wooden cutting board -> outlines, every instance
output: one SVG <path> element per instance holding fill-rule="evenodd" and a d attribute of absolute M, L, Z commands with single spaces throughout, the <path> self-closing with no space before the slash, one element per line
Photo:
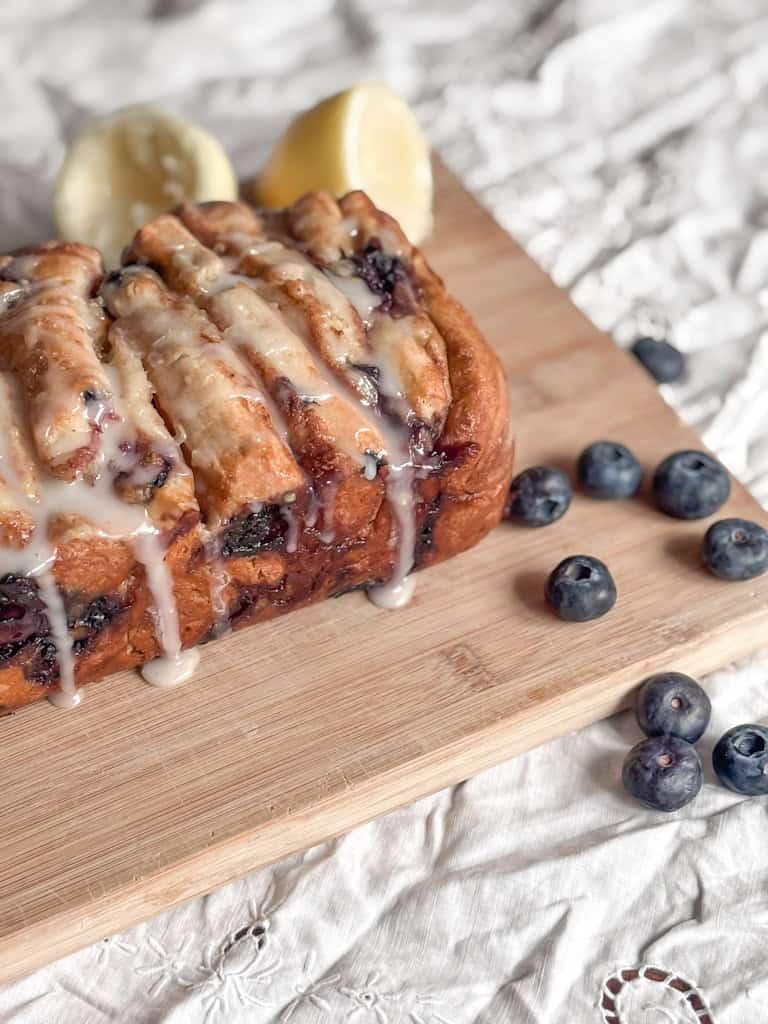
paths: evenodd
<path fill-rule="evenodd" d="M 533 532 L 504 524 L 473 551 L 421 574 L 414 603 L 399 613 L 377 610 L 358 593 L 286 616 L 205 647 L 198 677 L 180 690 L 152 690 L 129 672 L 87 689 L 83 706 L 67 713 L 44 703 L 0 722 L 3 794 L 0 843 L 0 979 L 8 980 L 300 848 L 304 848 L 618 709 L 644 674 L 664 668 L 704 673 L 767 642 L 768 577 L 739 585 L 716 581 L 699 568 L 697 553 L 705 523 L 678 523 L 655 512 L 646 499 L 604 503 L 577 497 L 568 515 L 553 527 Z M 700 445 L 692 431 L 682 425 L 643 371 L 587 320 L 447 172 L 438 168 L 437 227 L 428 253 L 503 357 L 510 383 L 521 466 L 546 461 L 570 468 L 583 445 L 600 437 L 628 442 L 649 468 L 671 450 Z M 542 596 L 547 573 L 564 555 L 580 552 L 601 556 L 613 570 L 621 594 L 615 610 L 593 624 L 561 624 L 546 608 Z M 724 512 L 766 520 L 766 516 L 739 485 Z"/>

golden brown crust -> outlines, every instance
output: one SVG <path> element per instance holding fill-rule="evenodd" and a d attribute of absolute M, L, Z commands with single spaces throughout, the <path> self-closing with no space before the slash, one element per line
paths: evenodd
<path fill-rule="evenodd" d="M 100 306 L 92 298 L 102 278 L 101 261 L 94 249 L 70 243 L 57 246 L 48 243 L 37 250 L 22 252 L 6 263 L 0 272 L 5 282 L 16 287 L 16 294 L 5 293 L 5 314 L 0 320 L 0 369 L 14 372 L 24 391 L 32 433 L 39 458 L 48 472 L 67 481 L 93 474 L 99 440 L 99 418 L 110 413 L 111 387 L 96 352 L 106 334 L 106 321 Z"/>
<path fill-rule="evenodd" d="M 403 519 L 392 504 L 405 487 L 413 496 L 414 547 L 404 562 L 419 568 L 442 560 L 476 543 L 500 518 L 512 470 L 507 391 L 500 364 L 470 318 L 394 222 L 358 192 L 337 201 L 327 193 L 312 193 L 282 214 L 261 214 L 239 203 L 189 204 L 144 226 L 126 255 L 127 269 L 111 276 L 103 291 L 108 312 L 86 322 L 82 314 L 102 269 L 88 248 L 55 242 L 0 262 L 0 338 L 14 307 L 8 298 L 24 272 L 41 280 L 28 321 L 40 323 L 39 294 L 46 289 L 76 311 L 63 330 L 78 337 L 81 363 L 107 393 L 127 442 L 120 445 L 119 472 L 109 463 L 117 498 L 146 516 L 166 550 L 184 647 L 321 599 L 389 580 L 396 570 Z M 153 593 L 132 539 L 103 534 L 97 518 L 78 513 L 52 516 L 47 529 L 56 554 L 53 575 L 66 604 L 79 684 L 161 654 Z M 14 601 L 35 600 L 34 585 L 0 575 L 0 709 L 9 710 L 38 699 L 57 686 L 56 662 L 46 636 L 4 645 L 2 609 Z M 35 442 L 33 474 L 55 471 L 31 431 L 34 400 L 25 367 L 1 353 L 0 365 L 27 390 L 23 414 L 0 394 L 0 424 L 4 411 L 25 445 Z M 0 552 L 7 567 L 9 551 L 30 538 L 30 518 L 3 476 L 0 462 Z M 85 464 L 69 462 L 66 471 L 90 487 Z M 98 461 L 102 436 L 86 453 Z M 63 341 L 53 337 L 45 342 L 54 355 Z"/>
<path fill-rule="evenodd" d="M 420 252 L 413 252 L 414 269 L 423 290 L 428 313 L 445 340 L 450 371 L 453 400 L 440 440 L 443 450 L 458 457 L 450 460 L 441 480 L 441 510 L 434 527 L 435 545 L 422 564 L 428 565 L 471 547 L 496 525 L 500 517 L 511 479 L 514 447 L 509 428 L 510 417 L 508 392 L 500 362 L 462 306 L 446 292 L 441 279 L 431 270 Z"/>

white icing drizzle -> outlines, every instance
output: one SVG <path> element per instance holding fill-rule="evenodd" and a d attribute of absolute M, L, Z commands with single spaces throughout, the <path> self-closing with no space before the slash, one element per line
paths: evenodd
<path fill-rule="evenodd" d="M 334 511 L 339 485 L 337 481 L 332 480 L 324 483 L 320 491 L 321 528 L 319 534 L 321 541 L 325 544 L 331 544 L 335 541 Z"/>
<path fill-rule="evenodd" d="M 82 690 L 76 689 L 72 692 L 62 689 L 56 691 L 52 691 L 47 695 L 47 699 L 52 706 L 61 709 L 70 709 L 79 706 L 82 701 Z"/>
<path fill-rule="evenodd" d="M 158 640 L 165 659 L 172 663 L 178 661 L 181 654 L 181 642 L 178 618 L 178 611 L 174 593 L 172 576 L 164 559 L 164 551 L 156 529 L 146 527 L 137 531 L 133 541 L 133 548 L 137 558 L 145 567 L 147 585 L 153 597 L 153 611 L 156 619 Z"/>
<path fill-rule="evenodd" d="M 367 480 L 372 481 L 375 479 L 378 473 L 378 462 L 376 457 L 370 453 L 366 453 L 365 459 L 363 465 L 363 475 Z"/>
<path fill-rule="evenodd" d="M 287 531 L 285 537 L 285 549 L 288 554 L 293 554 L 297 551 L 300 532 L 300 522 L 295 512 L 290 505 L 284 503 L 281 507 L 281 513 L 287 524 Z"/>
<path fill-rule="evenodd" d="M 365 362 L 367 348 L 356 326 L 355 318 L 350 316 L 350 303 L 346 295 L 333 285 L 324 271 L 317 268 L 302 252 L 271 239 L 256 239 L 246 234 L 236 232 L 227 236 L 227 242 L 238 250 L 241 257 L 252 256 L 258 263 L 268 266 L 271 272 L 269 281 L 258 278 L 249 279 L 251 286 L 280 309 L 290 327 L 307 338 L 306 332 L 302 331 L 304 316 L 297 313 L 293 300 L 284 294 L 281 284 L 292 282 L 300 282 L 305 293 L 311 295 L 323 308 L 323 319 L 326 327 L 316 339 L 326 360 L 350 385 L 362 400 L 368 402 L 373 399 L 367 378 L 351 367 Z"/>
<path fill-rule="evenodd" d="M 377 587 L 369 588 L 368 593 L 369 600 L 377 607 L 389 610 L 394 610 L 402 608 L 409 604 L 415 592 L 416 582 L 414 576 L 407 576 Z"/>
<path fill-rule="evenodd" d="M 309 504 L 305 516 L 305 524 L 309 529 L 314 528 L 318 520 L 319 514 L 321 509 L 321 505 L 313 488 L 310 494 Z"/>
<path fill-rule="evenodd" d="M 386 584 L 369 588 L 368 594 L 373 603 L 381 607 L 401 607 L 408 603 L 413 593 L 414 585 L 409 588 L 405 585 L 414 563 L 416 540 L 416 515 L 414 493 L 414 466 L 407 429 L 390 425 L 385 436 L 388 442 L 388 460 L 387 493 L 395 528 L 390 537 L 390 543 L 395 549 L 395 562 L 392 576 Z M 400 602 L 396 604 L 390 603 L 396 599 Z"/>
<path fill-rule="evenodd" d="M 191 661 L 182 652 L 172 578 L 165 561 L 160 532 L 144 507 L 123 502 L 113 489 L 115 475 L 126 465 L 126 446 L 136 439 L 135 430 L 122 414 L 123 395 L 121 377 L 113 367 L 103 366 L 113 390 L 109 405 L 99 403 L 93 416 L 98 430 L 97 474 L 91 483 L 82 480 L 62 481 L 41 471 L 38 494 L 32 500 L 20 485 L 9 454 L 0 444 L 0 465 L 5 481 L 12 486 L 18 509 L 28 515 L 34 524 L 34 531 L 28 544 L 22 549 L 0 548 L 0 574 L 23 574 L 35 579 L 46 609 L 51 638 L 56 648 L 60 691 L 50 694 L 51 702 L 60 707 L 71 707 L 79 703 L 79 693 L 75 684 L 75 665 L 65 606 L 52 572 L 56 555 L 48 540 L 51 523 L 73 516 L 74 524 L 68 528 L 77 532 L 87 523 L 88 534 L 123 539 L 130 542 L 137 559 L 144 567 L 156 617 L 158 639 L 163 655 L 153 671 L 153 677 L 188 679 Z"/>
<path fill-rule="evenodd" d="M 44 382 L 40 394 L 33 399 L 32 429 L 47 460 L 63 461 L 92 442 L 99 420 L 98 407 L 82 400 L 81 387 L 87 380 L 96 394 L 106 389 L 106 377 L 92 347 L 96 340 L 98 328 L 103 325 L 103 311 L 64 279 L 50 277 L 26 282 L 21 295 L 26 301 L 13 305 L 3 317 L 3 332 L 15 334 L 15 344 L 32 352 L 41 345 L 46 354 L 41 378 Z M 17 270 L 22 271 L 26 260 L 32 266 L 35 256 L 16 257 Z M 66 289 L 66 301 L 60 301 L 57 292 Z M 61 346 L 61 337 L 70 341 L 68 346 Z M 108 412 L 106 403 L 97 403 L 103 406 L 102 413 Z M 46 430 L 41 430 L 40 421 L 47 424 Z"/>
<path fill-rule="evenodd" d="M 215 535 L 209 531 L 205 530 L 205 547 L 209 570 L 211 604 L 214 618 L 213 637 L 221 636 L 230 630 L 229 611 L 226 596 L 226 591 L 232 579 L 220 555 Z"/>
<path fill-rule="evenodd" d="M 173 587 L 173 578 L 165 560 L 165 552 L 160 533 L 145 508 L 125 505 L 114 493 L 110 471 L 119 466 L 121 445 L 126 439 L 125 429 L 122 431 L 111 430 L 104 433 L 112 434 L 111 457 L 105 460 L 101 476 L 108 488 L 108 500 L 110 504 L 117 502 L 125 519 L 125 527 L 130 527 L 130 519 L 135 519 L 136 527 L 128 531 L 136 558 L 145 568 L 147 586 L 153 599 L 153 613 L 156 621 L 157 638 L 163 655 L 142 667 L 141 674 L 150 685 L 167 686 L 178 685 L 191 677 L 199 660 L 197 650 L 183 651 L 179 628 L 178 610 Z M 126 397 L 122 392 L 122 380 L 113 369 L 111 375 L 115 393 L 119 398 L 116 403 L 121 413 Z M 127 421 L 122 415 L 121 422 L 124 429 Z"/>
<path fill-rule="evenodd" d="M 366 350 L 364 361 L 379 370 L 378 390 L 388 401 L 388 410 L 399 418 L 403 425 L 368 414 L 372 429 L 384 438 L 387 467 L 387 494 L 393 517 L 393 532 L 389 541 L 395 549 L 395 564 L 389 583 L 368 590 L 372 600 L 384 607 L 402 607 L 412 597 L 413 585 L 407 578 L 413 566 L 416 540 L 414 485 L 415 468 L 407 423 L 413 412 L 406 398 L 404 386 L 393 357 L 397 347 L 395 343 L 381 346 L 379 350 Z M 237 235 L 229 239 L 241 250 L 279 268 L 283 279 L 300 279 L 314 286 L 331 311 L 343 312 L 346 305 L 351 304 L 360 317 L 366 330 L 373 332 L 380 322 L 387 328 L 394 323 L 390 336 L 393 342 L 408 329 L 408 324 L 398 324 L 388 315 L 376 312 L 381 300 L 359 277 L 350 274 L 351 262 L 343 259 L 332 269 L 317 270 L 303 255 L 296 254 L 281 244 L 269 241 L 255 241 L 247 236 Z M 302 316 L 281 302 L 278 310 L 292 331 L 302 336 L 307 351 L 312 352 L 309 329 Z M 324 543 L 332 543 L 334 535 L 328 525 L 328 500 L 322 495 L 319 507 L 323 512 L 321 539 Z M 374 479 L 379 466 L 370 464 L 376 460 L 367 455 L 361 468 L 367 479 Z M 249 283 L 266 296 L 271 294 L 270 287 L 255 279 Z M 350 222 L 350 231 L 356 231 L 356 226 Z"/>
<path fill-rule="evenodd" d="M 350 407 L 350 397 L 334 379 L 330 373 L 314 355 L 311 349 L 284 320 L 279 311 L 272 308 L 252 289 L 260 306 L 254 309 L 250 304 L 242 323 L 234 324 L 224 331 L 225 340 L 241 352 L 251 351 L 258 354 L 279 374 L 289 381 L 298 398 L 303 402 L 311 404 L 339 403 L 338 408 Z M 370 475 L 371 449 L 378 448 L 380 433 L 373 422 L 363 413 L 363 421 L 371 425 L 357 426 L 353 438 L 340 433 L 334 436 L 334 442 L 365 474 L 367 479 L 375 479 L 375 457 L 373 477 Z M 362 410 L 355 398 L 353 410 L 359 414 Z"/>
<path fill-rule="evenodd" d="M 75 682 L 75 668 L 71 640 L 64 603 L 51 571 L 43 571 L 37 579 L 40 595 L 45 603 L 52 637 L 56 647 L 59 670 L 60 696 L 53 701 L 62 707 L 73 707 L 80 703 L 80 695 Z"/>
<path fill-rule="evenodd" d="M 365 360 L 378 370 L 378 391 L 387 401 L 387 412 L 393 414 L 404 426 L 390 421 L 382 428 L 387 444 L 388 477 L 387 490 L 396 533 L 390 540 L 397 549 L 393 574 L 388 583 L 368 589 L 369 599 L 379 607 L 391 609 L 404 607 L 412 598 L 416 583 L 410 574 L 414 561 L 416 542 L 416 515 L 414 491 L 415 478 L 426 476 L 430 468 L 414 458 L 408 424 L 415 414 L 407 396 L 406 387 L 398 362 L 403 346 L 411 341 L 415 325 L 414 318 L 409 316 L 395 317 L 379 311 L 381 300 L 355 272 L 351 260 L 341 258 L 332 269 L 325 269 L 326 276 L 356 309 L 368 334 L 372 347 Z M 380 235 L 385 251 L 401 256 L 401 246 L 393 233 L 385 229 Z M 353 237 L 358 228 L 355 218 L 346 218 L 343 224 Z"/>
<path fill-rule="evenodd" d="M 54 701 L 61 707 L 73 707 L 81 701 L 75 682 L 74 660 L 64 604 L 55 582 L 52 571 L 55 555 L 46 541 L 49 511 L 44 511 L 41 522 L 33 497 L 23 485 L 9 449 L 10 440 L 5 431 L 0 430 L 0 475 L 14 498 L 16 508 L 36 524 L 34 533 L 27 545 L 20 549 L 0 546 L 0 576 L 24 574 L 35 578 L 41 599 L 45 603 L 51 638 L 55 646 L 59 671 L 60 691 Z M 11 401 L 11 379 L 3 374 L 0 400 Z"/>
<path fill-rule="evenodd" d="M 167 656 L 155 659 L 145 664 L 140 671 L 145 681 L 151 685 L 162 688 L 169 688 L 177 686 L 189 680 L 194 674 L 199 664 L 200 654 L 197 648 L 192 648 L 179 652 L 173 657 Z"/>
<path fill-rule="evenodd" d="M 147 281 L 147 298 L 141 305 L 135 295 L 127 305 L 121 296 L 118 285 L 107 285 L 107 302 L 113 312 L 133 318 L 126 329 L 130 342 L 141 350 L 144 363 L 165 410 L 182 433 L 178 440 L 187 446 L 190 466 L 217 474 L 221 453 L 240 440 L 247 441 L 253 451 L 260 450 L 273 476 L 267 474 L 263 482 L 271 487 L 299 485 L 302 477 L 287 443 L 287 426 L 271 398 L 260 386 L 251 367 L 232 346 L 221 339 L 204 313 L 190 302 L 181 308 L 164 300 L 165 286 L 152 274 Z M 207 294 L 207 289 L 215 288 L 222 262 L 211 253 L 203 284 L 199 286 L 196 275 L 201 273 L 202 257 L 197 258 L 190 243 L 184 248 L 177 246 L 174 250 L 174 262 L 181 260 L 191 293 Z M 236 407 L 244 403 L 252 410 L 247 438 L 242 436 L 244 418 Z M 130 275 L 149 275 L 147 268 L 137 266 L 124 270 Z M 205 481 L 196 472 L 195 479 L 199 494 Z M 233 436 L 233 430 L 240 430 L 240 437 Z M 209 514 L 209 525 L 217 526 Z"/>
<path fill-rule="evenodd" d="M 265 390 L 258 388 L 253 380 L 253 371 L 249 364 L 235 351 L 225 343 L 208 345 L 208 349 L 214 350 L 208 354 L 218 358 L 232 369 L 241 381 L 250 382 L 238 387 L 239 394 L 230 397 L 245 397 L 251 400 L 261 402 L 267 410 L 273 425 L 286 446 L 290 448 L 288 438 L 288 428 L 284 418 L 275 404 Z"/>
<path fill-rule="evenodd" d="M 173 271 L 180 275 L 190 293 L 220 321 L 222 315 L 229 323 L 222 331 L 223 345 L 207 346 L 241 378 L 253 371 L 248 354 L 259 356 L 274 372 L 289 381 L 299 400 L 312 404 L 336 403 L 351 410 L 350 397 L 335 380 L 330 370 L 314 355 L 302 317 L 291 317 L 284 303 L 276 302 L 275 288 L 258 279 L 232 272 L 240 256 L 219 257 L 193 239 L 172 246 Z M 273 241 L 255 241 L 247 235 L 232 235 L 229 240 L 242 252 L 246 252 L 277 268 L 283 280 L 300 279 L 311 286 L 322 282 L 324 297 L 334 294 L 333 308 L 341 313 L 343 297 L 329 288 L 321 273 L 301 254 Z M 370 450 L 377 447 L 378 436 L 374 429 L 356 428 L 353 444 L 345 432 L 335 432 L 334 439 L 344 453 L 356 463 L 369 480 L 376 477 L 370 475 Z M 267 407 L 271 418 L 288 446 L 289 442 L 287 425 L 266 389 L 248 391 L 248 397 L 258 397 Z M 225 292 L 232 292 L 226 304 L 215 300 Z M 354 410 L 359 405 L 355 395 Z M 237 288 L 243 285 L 247 292 Z"/>
<path fill-rule="evenodd" d="M 343 268 L 340 262 L 337 271 L 324 270 L 325 275 L 338 291 L 342 292 L 357 312 L 366 328 L 372 326 L 374 312 L 379 306 L 381 302 L 381 296 L 376 295 L 361 278 L 355 275 L 354 271 L 342 273 Z"/>

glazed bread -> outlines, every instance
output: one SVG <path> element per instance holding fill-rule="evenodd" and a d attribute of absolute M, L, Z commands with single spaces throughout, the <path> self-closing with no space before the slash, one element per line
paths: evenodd
<path fill-rule="evenodd" d="M 123 256 L 123 267 L 105 277 L 98 252 L 81 244 L 50 242 L 0 259 L 0 707 L 5 713 L 47 695 L 60 703 L 75 703 L 79 685 L 132 665 L 172 665 L 181 670 L 185 651 L 226 632 L 330 596 L 366 587 L 376 603 L 394 607 L 407 599 L 411 572 L 469 548 L 497 523 L 513 470 L 506 387 L 498 360 L 466 313 L 393 221 L 357 191 L 338 201 L 325 192 L 308 194 L 286 211 L 266 213 L 238 203 L 188 204 L 145 225 Z"/>

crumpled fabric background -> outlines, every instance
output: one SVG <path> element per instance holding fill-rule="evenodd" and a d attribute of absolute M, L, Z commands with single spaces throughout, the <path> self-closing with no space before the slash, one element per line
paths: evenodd
<path fill-rule="evenodd" d="M 641 330 L 665 331 L 692 357 L 689 381 L 664 393 L 752 489 L 768 504 L 768 4 L 759 0 L 423 0 L 295 0 L 284 4 L 204 0 L 48 0 L 43 4 L 0 4 L 0 239 L 3 249 L 50 234 L 51 185 L 68 137 L 88 117 L 134 101 L 157 100 L 199 119 L 224 140 L 243 176 L 253 174 L 286 118 L 321 95 L 363 78 L 385 78 L 413 102 L 438 151 L 595 320 L 626 344 Z M 640 737 L 628 714 L 568 736 L 475 778 L 61 961 L 0 992 L 0 1020 L 17 1024 L 133 1022 L 432 1024 L 600 1024 L 615 1014 L 622 1024 L 757 1024 L 768 1020 L 766 802 L 741 799 L 714 784 L 710 770 L 700 799 L 675 817 L 645 812 L 625 799 L 616 783 L 623 754 Z M 715 711 L 703 759 L 722 730 L 742 720 L 768 720 L 767 659 L 724 670 L 711 680 Z M 614 972 L 648 965 L 660 970 L 615 991 Z M 655 979 L 668 973 L 699 987 L 687 993 Z"/>

